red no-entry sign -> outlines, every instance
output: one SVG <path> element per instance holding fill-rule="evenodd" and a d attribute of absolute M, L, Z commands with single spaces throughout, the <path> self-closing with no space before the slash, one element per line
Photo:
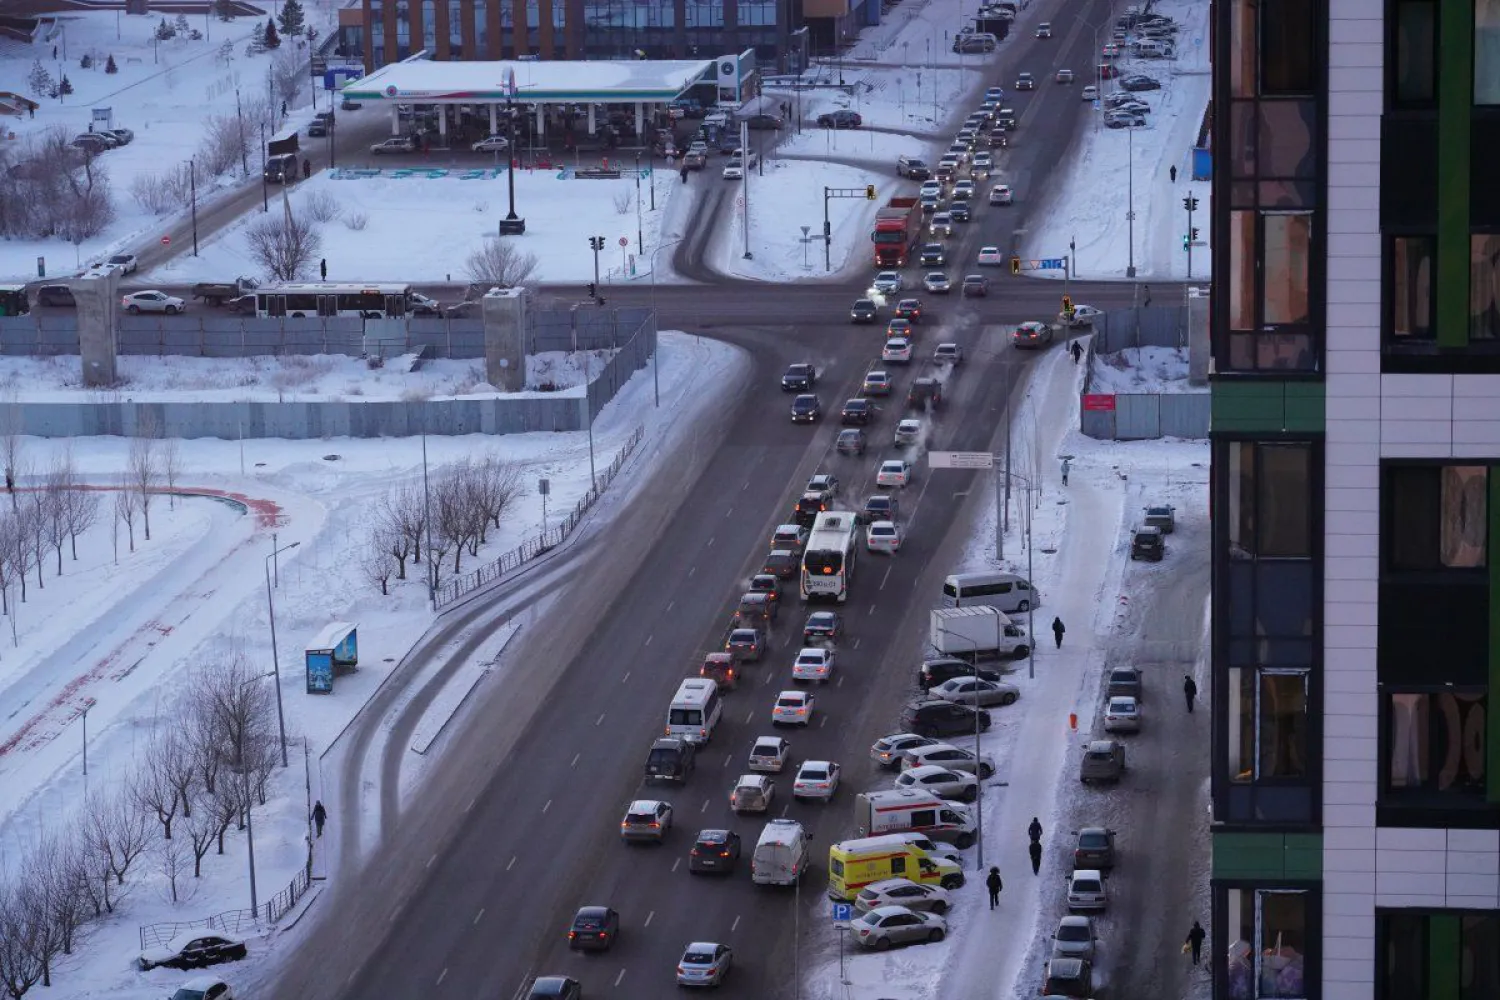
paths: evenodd
<path fill-rule="evenodd" d="M 170 236 L 163 236 L 160 241 L 162 246 L 169 246 L 171 241 Z"/>

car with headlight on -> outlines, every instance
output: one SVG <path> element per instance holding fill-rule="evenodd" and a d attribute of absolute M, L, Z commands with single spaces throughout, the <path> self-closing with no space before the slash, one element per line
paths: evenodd
<path fill-rule="evenodd" d="M 843 623 L 840 615 L 834 611 L 816 611 L 809 614 L 804 625 L 803 640 L 805 645 L 816 643 L 837 644 L 843 635 Z"/>
<path fill-rule="evenodd" d="M 794 398 L 791 409 L 791 419 L 793 423 L 813 423 L 819 420 L 821 416 L 821 402 L 816 394 L 800 394 Z"/>
<path fill-rule="evenodd" d="M 771 721 L 773 725 L 799 725 L 805 727 L 810 724 L 815 711 L 815 699 L 810 692 L 796 690 L 782 690 L 773 706 Z"/>
<path fill-rule="evenodd" d="M 873 416 L 874 408 L 869 400 L 861 397 L 856 397 L 848 400 L 843 405 L 840 412 L 840 423 L 846 426 L 860 426 L 867 425 Z"/>
<path fill-rule="evenodd" d="M 1053 339 L 1053 330 L 1050 325 L 1036 321 L 1029 321 L 1021 324 L 1012 332 L 1011 339 L 1013 347 L 1020 349 L 1038 349 L 1051 344 Z"/>
<path fill-rule="evenodd" d="M 921 321 L 923 314 L 923 307 L 920 299 L 912 297 L 903 299 L 898 302 L 894 313 L 895 317 L 906 321 L 907 325 L 900 335 L 909 335 L 911 331 L 911 325 Z M 891 335 L 891 328 L 888 327 L 888 336 Z"/>
<path fill-rule="evenodd" d="M 900 768 L 905 751 L 926 746 L 934 746 L 939 744 L 939 740 L 913 733 L 906 732 L 893 734 L 880 738 L 872 744 L 869 753 L 870 758 L 881 767 L 890 770 L 896 770 Z"/>
<path fill-rule="evenodd" d="M 942 243 L 933 242 L 923 245 L 919 254 L 919 264 L 923 267 L 937 267 L 946 264 L 946 249 Z"/>
<path fill-rule="evenodd" d="M 836 793 L 840 784 L 841 770 L 837 763 L 829 761 L 805 761 L 799 769 L 793 784 L 793 798 L 797 800 L 816 799 L 829 802 Z"/>
<path fill-rule="evenodd" d="M 673 816 L 672 806 L 666 802 L 658 800 L 636 800 L 629 805 L 620 826 L 621 838 L 627 842 L 648 841 L 662 843 L 671 828 Z"/>
<path fill-rule="evenodd" d="M 929 232 L 934 236 L 948 237 L 952 235 L 953 229 L 953 220 L 951 214 L 947 212 L 939 212 L 934 214 L 929 224 Z"/>
<path fill-rule="evenodd" d="M 873 290 L 881 295 L 890 296 L 901 291 L 903 287 L 903 277 L 898 271 L 884 271 L 877 274 L 872 284 Z"/>
<path fill-rule="evenodd" d="M 903 488 L 911 484 L 912 472 L 912 464 L 904 459 L 892 459 L 883 461 L 880 465 L 876 477 L 876 483 L 877 487 L 898 488 Z"/>
<path fill-rule="evenodd" d="M 850 313 L 851 321 L 855 323 L 874 323 L 878 316 L 878 309 L 876 303 L 871 298 L 860 298 L 855 301 L 851 307 Z"/>
<path fill-rule="evenodd" d="M 886 338 L 903 338 L 912 339 L 915 335 L 912 319 L 897 316 L 888 322 L 886 333 Z"/>
<path fill-rule="evenodd" d="M 941 272 L 928 272 L 923 279 L 923 287 L 930 294 L 948 294 L 951 289 L 951 282 L 947 275 Z"/>
<path fill-rule="evenodd" d="M 826 684 L 831 678 L 835 664 L 835 655 L 833 649 L 825 646 L 805 647 L 799 651 L 794 661 L 792 675 L 794 682 L 816 682 Z"/>
<path fill-rule="evenodd" d="M 1005 256 L 998 246 L 988 245 L 980 248 L 977 258 L 978 266 L 1002 266 L 1005 262 Z"/>

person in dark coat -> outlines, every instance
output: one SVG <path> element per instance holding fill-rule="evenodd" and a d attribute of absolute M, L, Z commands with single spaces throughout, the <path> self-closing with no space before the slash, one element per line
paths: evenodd
<path fill-rule="evenodd" d="M 1039 821 L 1039 817 L 1033 817 L 1028 829 L 1029 840 L 1033 843 L 1039 843 L 1043 835 L 1043 828 Z"/>
<path fill-rule="evenodd" d="M 1066 629 L 1060 618 L 1055 616 L 1051 627 L 1055 637 L 1056 647 L 1060 649 Z"/>
<path fill-rule="evenodd" d="M 1075 340 L 1071 345 L 1070 349 L 1075 365 L 1078 364 L 1083 353 L 1081 343 Z"/>
<path fill-rule="evenodd" d="M 327 279 L 327 266 L 326 259 L 320 259 L 320 274 L 321 280 L 326 281 Z"/>
<path fill-rule="evenodd" d="M 1194 705 L 1197 692 L 1197 686 L 1191 675 L 1184 675 L 1184 682 L 1183 687 L 1188 713 L 1194 712 Z"/>
<path fill-rule="evenodd" d="M 986 882 L 986 886 L 989 894 L 990 910 L 998 906 L 1000 894 L 1003 887 L 1002 879 L 998 867 L 991 867 Z"/>
<path fill-rule="evenodd" d="M 688 176 L 689 172 L 688 168 L 685 164 L 680 171 L 680 178 L 682 183 L 686 184 L 688 180 Z"/>
<path fill-rule="evenodd" d="M 1169 178 L 1172 183 L 1175 183 L 1177 175 L 1177 169 L 1175 165 L 1172 165 L 1169 170 Z"/>
<path fill-rule="evenodd" d="M 1192 961 L 1195 967 L 1200 964 L 1202 946 L 1206 937 L 1206 932 L 1201 926 L 1200 922 L 1195 920 L 1185 939 L 1185 946 L 1191 953 Z"/>
<path fill-rule="evenodd" d="M 1029 853 L 1034 875 L 1038 875 L 1042 856 L 1042 847 L 1039 840 L 1033 840 L 1029 846 Z"/>
<path fill-rule="evenodd" d="M 312 818 L 315 825 L 317 838 L 321 838 L 327 817 L 327 812 L 320 800 L 316 802 L 312 812 Z"/>

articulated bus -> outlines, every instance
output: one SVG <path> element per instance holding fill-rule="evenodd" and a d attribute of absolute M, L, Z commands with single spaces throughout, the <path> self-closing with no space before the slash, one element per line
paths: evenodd
<path fill-rule="evenodd" d="M 800 589 L 803 600 L 834 600 L 842 604 L 847 600 L 849 583 L 853 573 L 856 555 L 858 549 L 856 515 L 846 511 L 824 511 L 817 515 L 807 541 L 803 559 Z"/>
<path fill-rule="evenodd" d="M 313 283 L 276 283 L 260 287 L 255 292 L 257 317 L 346 317 L 370 319 L 407 317 L 412 314 L 413 290 L 409 283 L 352 283 L 317 282 Z"/>

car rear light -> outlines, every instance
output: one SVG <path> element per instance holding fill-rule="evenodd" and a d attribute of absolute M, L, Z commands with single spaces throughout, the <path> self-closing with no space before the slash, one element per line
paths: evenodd
<path fill-rule="evenodd" d="M 568 934 L 569 939 L 572 940 L 577 938 L 577 932 L 571 929 Z"/>

